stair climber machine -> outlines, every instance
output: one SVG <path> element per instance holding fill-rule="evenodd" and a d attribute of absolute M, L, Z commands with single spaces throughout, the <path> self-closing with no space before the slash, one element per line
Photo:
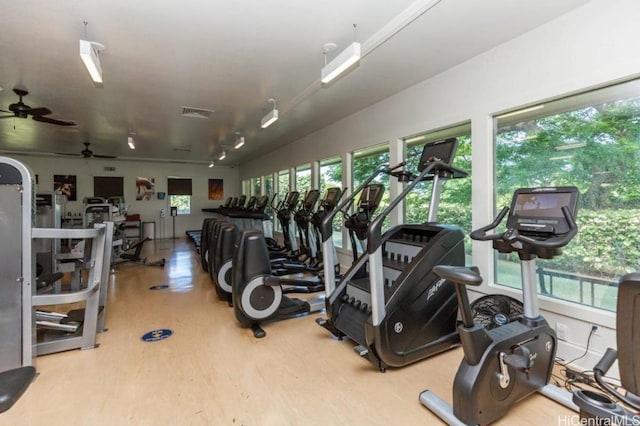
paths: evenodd
<path fill-rule="evenodd" d="M 640 273 L 634 272 L 622 277 L 618 286 L 616 317 L 616 332 L 617 350 L 608 348 L 603 356 L 593 369 L 595 382 L 605 394 L 586 389 L 576 390 L 573 395 L 573 401 L 580 409 L 580 424 L 607 425 L 635 425 L 640 424 L 640 355 L 637 351 L 640 340 L 640 311 L 638 307 L 640 300 Z M 625 390 L 624 394 L 604 378 L 606 374 L 617 359 L 620 376 L 620 387 Z"/>
<path fill-rule="evenodd" d="M 552 372 L 557 344 L 556 334 L 539 312 L 536 281 L 536 258 L 550 259 L 560 255 L 564 246 L 568 244 L 577 233 L 575 218 L 579 193 L 576 187 L 518 189 L 514 194 L 510 209 L 505 207 L 492 224 L 470 233 L 473 240 L 492 241 L 494 249 L 501 253 L 517 253 L 520 259 L 524 313 L 518 320 L 493 329 L 487 329 L 473 321 L 465 286 L 478 286 L 483 281 L 476 267 L 438 266 L 434 269 L 438 276 L 454 283 L 462 320 L 459 330 L 464 356 L 455 377 L 453 388 L 453 406 L 449 405 L 428 389 L 420 394 L 420 401 L 449 425 L 487 424 L 502 418 L 514 404 L 532 394 L 538 392 L 576 411 L 578 407 L 571 401 L 571 393 L 548 383 Z M 488 234 L 500 225 L 509 211 L 505 232 Z"/>
<path fill-rule="evenodd" d="M 467 173 L 451 165 L 457 148 L 457 139 L 452 138 L 425 145 L 419 163 L 417 175 L 403 169 L 405 162 L 392 168 L 381 168 L 375 173 L 322 222 L 323 251 L 328 254 L 333 250 L 332 225 L 335 214 L 343 210 L 361 190 L 380 174 L 389 174 L 407 183 L 406 187 L 372 223 L 366 227 L 355 221 L 351 225 L 358 237 L 366 237 L 366 249 L 342 277 L 334 288 L 334 266 L 327 258 L 324 264 L 327 318 L 318 318 L 316 322 L 341 340 L 345 335 L 357 343 L 355 351 L 382 371 L 389 367 L 401 367 L 457 346 L 460 340 L 456 331 L 457 305 L 453 284 L 434 275 L 433 268 L 439 264 L 465 265 L 464 236 L 458 227 L 436 223 L 438 204 L 442 185 L 447 179 L 467 177 Z M 415 186 L 424 181 L 432 181 L 432 186 L 428 223 L 399 225 L 382 234 L 381 229 L 384 220 Z"/>

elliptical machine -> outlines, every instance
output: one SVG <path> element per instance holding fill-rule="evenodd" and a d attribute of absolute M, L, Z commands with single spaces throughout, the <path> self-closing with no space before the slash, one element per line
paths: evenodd
<path fill-rule="evenodd" d="M 493 241 L 493 248 L 502 253 L 517 253 L 521 261 L 521 267 L 524 313 L 518 320 L 490 330 L 474 323 L 465 286 L 478 286 L 483 282 L 477 267 L 435 266 L 434 271 L 439 277 L 454 283 L 462 320 L 458 329 L 464 352 L 464 358 L 456 374 L 453 389 L 453 407 L 428 390 L 420 393 L 420 401 L 449 425 L 488 424 L 502 417 L 517 402 L 535 392 L 539 392 L 577 411 L 577 407 L 571 401 L 571 393 L 549 384 L 556 351 L 557 339 L 554 331 L 538 311 L 535 275 L 535 258 L 549 259 L 558 256 L 577 233 L 575 218 L 579 193 L 576 187 L 518 189 L 514 194 L 510 209 L 504 208 L 492 224 L 470 233 L 473 240 Z M 498 227 L 509 211 L 505 233 L 487 234 Z"/>

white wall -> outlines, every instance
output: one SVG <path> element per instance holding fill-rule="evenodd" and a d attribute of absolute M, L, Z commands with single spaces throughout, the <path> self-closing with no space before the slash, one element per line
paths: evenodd
<path fill-rule="evenodd" d="M 167 192 L 167 176 L 192 178 L 191 214 L 177 216 L 175 222 L 175 232 L 177 237 L 183 237 L 186 230 L 201 229 L 203 219 L 212 215 L 201 212 L 201 208 L 210 208 L 219 206 L 224 200 L 216 201 L 208 200 L 208 179 L 224 179 L 224 196 L 237 195 L 240 191 L 239 168 L 219 166 L 209 168 L 205 165 L 152 162 L 139 162 L 114 160 L 48 157 L 20 156 L 13 155 L 11 157 L 29 166 L 38 177 L 37 191 L 53 191 L 53 175 L 75 175 L 77 180 L 77 201 L 67 202 L 66 211 L 79 214 L 83 208 L 82 200 L 88 196 L 93 196 L 93 176 L 111 176 L 124 178 L 124 195 L 129 214 L 139 213 L 142 221 L 156 221 L 156 238 L 169 238 L 173 236 L 173 226 L 172 219 L 169 215 L 169 202 L 168 197 L 163 200 L 136 201 L 136 177 L 155 178 L 155 192 Z M 167 218 L 160 218 L 160 211 L 163 207 L 167 213 Z M 115 167 L 115 171 L 104 171 L 104 167 Z"/>
<path fill-rule="evenodd" d="M 406 136 L 471 120 L 473 155 L 473 228 L 490 223 L 493 218 L 493 116 L 498 113 L 635 77 L 640 74 L 640 55 L 636 54 L 640 31 L 637 19 L 640 14 L 640 2 L 633 0 L 594 0 L 585 6 L 457 66 L 254 161 L 242 165 L 240 174 L 243 179 L 261 175 L 388 141 L 395 141 Z M 591 347 L 600 354 L 608 346 L 615 346 L 615 315 L 548 300 L 541 300 L 540 305 L 552 325 L 559 320 L 570 326 L 569 341 L 559 347 L 559 356 L 569 360 L 582 353 L 591 322 L 600 325 L 599 335 L 593 337 Z M 481 243 L 475 243 L 473 249 L 473 263 L 479 266 L 485 277 L 493 277 L 493 252 Z M 595 354 L 582 360 L 581 366 L 591 368 L 599 355 Z M 505 291 L 486 282 L 481 290 L 485 292 Z M 340 90 L 338 84 L 323 90 Z M 366 57 L 360 66 L 366 67 Z"/>

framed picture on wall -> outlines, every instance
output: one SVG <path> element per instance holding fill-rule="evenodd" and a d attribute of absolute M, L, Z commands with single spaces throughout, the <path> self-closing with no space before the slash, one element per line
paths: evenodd
<path fill-rule="evenodd" d="M 150 200 L 154 199 L 155 195 L 155 179 L 146 177 L 136 177 L 136 201 L 146 200 Z"/>
<path fill-rule="evenodd" d="M 222 200 L 224 196 L 223 185 L 223 179 L 208 179 L 208 200 Z"/>
<path fill-rule="evenodd" d="M 54 191 L 59 192 L 67 197 L 67 201 L 77 201 L 77 194 L 76 175 L 54 175 Z"/>

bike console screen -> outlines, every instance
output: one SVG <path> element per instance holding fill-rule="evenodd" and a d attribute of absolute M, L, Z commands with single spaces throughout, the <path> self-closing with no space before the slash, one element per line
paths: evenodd
<path fill-rule="evenodd" d="M 569 231 L 569 226 L 561 208 L 567 207 L 572 217 L 575 218 L 579 191 L 576 187 L 550 187 L 548 188 L 530 188 L 518 189 L 514 194 L 507 224 L 507 228 L 516 229 L 524 234 L 535 235 L 560 235 Z"/>
<path fill-rule="evenodd" d="M 443 140 L 426 144 L 423 149 L 418 168 L 420 172 L 427 168 L 433 161 L 440 161 L 446 164 L 451 165 L 457 149 L 458 141 L 455 137 Z"/>

